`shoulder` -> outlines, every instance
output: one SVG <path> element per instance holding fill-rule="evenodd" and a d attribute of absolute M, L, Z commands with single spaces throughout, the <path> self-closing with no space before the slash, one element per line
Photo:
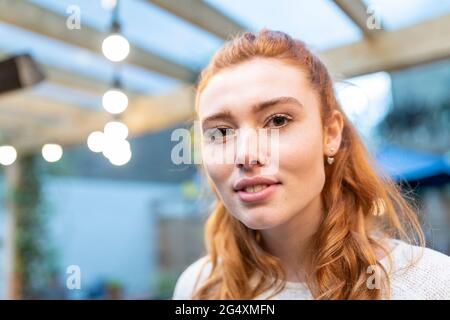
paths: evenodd
<path fill-rule="evenodd" d="M 211 264 L 210 260 L 208 256 L 204 256 L 193 263 L 186 268 L 179 277 L 176 283 L 172 299 L 175 300 L 187 300 L 191 299 L 193 293 L 200 283 L 204 281 L 208 276 L 211 270 Z"/>
<path fill-rule="evenodd" d="M 397 245 L 392 252 L 393 265 L 391 279 L 392 299 L 450 299 L 450 257 L 433 249 L 420 247 L 408 244 L 402 241 L 395 240 Z"/>

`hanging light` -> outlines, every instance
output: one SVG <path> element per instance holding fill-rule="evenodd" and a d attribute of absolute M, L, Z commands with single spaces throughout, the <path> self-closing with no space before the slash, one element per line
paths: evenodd
<path fill-rule="evenodd" d="M 114 62 L 118 62 L 124 60 L 128 56 L 130 49 L 130 45 L 128 41 L 125 37 L 121 35 L 121 28 L 118 17 L 119 11 L 119 5 L 117 2 L 114 8 L 111 29 L 111 34 L 103 40 L 102 47 L 102 51 L 106 58 Z"/>
<path fill-rule="evenodd" d="M 103 152 L 104 156 L 114 165 L 121 166 L 129 162 L 132 156 L 130 144 L 127 140 L 116 140 L 108 137 Z"/>
<path fill-rule="evenodd" d="M 103 151 L 103 149 L 105 141 L 105 137 L 103 132 L 99 131 L 93 131 L 88 137 L 87 142 L 88 148 L 92 151 L 97 153 Z"/>
<path fill-rule="evenodd" d="M 118 62 L 124 60 L 128 55 L 130 50 L 130 46 L 128 40 L 120 34 L 112 34 L 103 40 L 102 47 L 102 51 L 106 58 L 114 62 Z"/>
<path fill-rule="evenodd" d="M 44 159 L 48 162 L 55 162 L 61 159 L 61 158 L 63 154 L 63 150 L 61 146 L 57 144 L 45 144 L 42 149 L 42 155 Z"/>
<path fill-rule="evenodd" d="M 128 105 L 128 98 L 126 94 L 120 90 L 118 89 L 110 89 L 103 95 L 102 102 L 103 108 L 110 113 L 114 114 L 118 114 L 121 113 L 126 110 L 126 109 Z"/>
<path fill-rule="evenodd" d="M 127 149 L 123 150 L 125 151 L 114 153 L 109 159 L 110 163 L 116 166 L 122 166 L 126 164 L 131 160 L 132 154 L 131 150 Z"/>
<path fill-rule="evenodd" d="M 115 140 L 124 140 L 127 138 L 128 134 L 128 128 L 124 123 L 117 121 L 110 121 L 105 125 L 104 130 L 104 134 L 109 138 Z"/>
<path fill-rule="evenodd" d="M 11 165 L 17 158 L 17 152 L 15 148 L 11 146 L 7 145 L 3 145 L 5 146 L 0 146 L 0 164 L 7 166 Z"/>

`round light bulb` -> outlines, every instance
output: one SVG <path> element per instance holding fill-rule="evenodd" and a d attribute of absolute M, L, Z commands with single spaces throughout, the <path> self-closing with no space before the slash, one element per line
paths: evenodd
<path fill-rule="evenodd" d="M 104 128 L 104 133 L 107 137 L 112 139 L 115 140 L 123 140 L 127 138 L 128 134 L 128 128 L 124 123 L 116 121 L 111 121 L 106 124 Z"/>
<path fill-rule="evenodd" d="M 114 153 L 114 155 L 110 156 L 109 160 L 111 164 L 115 165 L 116 166 L 122 166 L 126 164 L 131 160 L 132 154 L 131 150 L 124 150 L 120 153 Z"/>
<path fill-rule="evenodd" d="M 44 159 L 48 162 L 55 162 L 61 159 L 61 158 L 63 154 L 63 150 L 61 146 L 57 144 L 45 144 L 42 148 L 42 155 Z"/>
<path fill-rule="evenodd" d="M 130 50 L 130 46 L 128 40 L 120 34 L 112 34 L 103 40 L 102 47 L 102 51 L 105 56 L 111 61 L 116 62 L 124 60 L 128 55 Z"/>
<path fill-rule="evenodd" d="M 105 148 L 103 152 L 104 156 L 114 165 L 121 166 L 128 163 L 132 155 L 130 145 L 127 140 L 115 140 L 108 137 L 108 141 L 105 145 Z"/>
<path fill-rule="evenodd" d="M 94 152 L 102 152 L 104 147 L 105 140 L 105 136 L 103 132 L 99 131 L 93 131 L 89 136 L 87 140 L 87 144 L 89 149 Z"/>
<path fill-rule="evenodd" d="M 11 165 L 17 158 L 17 152 L 15 148 L 11 146 L 7 145 L 3 146 L 0 146 L 0 164 L 4 165 L 5 166 Z"/>
<path fill-rule="evenodd" d="M 102 104 L 105 110 L 113 114 L 118 114 L 123 112 L 127 108 L 128 104 L 128 98 L 126 94 L 119 90 L 113 89 L 112 90 L 108 90 L 103 96 L 102 100 Z"/>

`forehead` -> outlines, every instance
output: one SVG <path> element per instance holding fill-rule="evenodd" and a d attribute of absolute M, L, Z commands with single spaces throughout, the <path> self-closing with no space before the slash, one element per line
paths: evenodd
<path fill-rule="evenodd" d="M 231 68 L 226 69 L 213 76 L 208 83 L 201 94 L 198 101 L 198 112 L 200 119 L 220 111 L 227 109 L 234 112 L 244 111 L 245 107 L 249 107 L 262 101 L 266 101 L 280 96 L 293 97 L 300 101 L 305 105 L 310 105 L 314 99 L 314 95 L 312 90 L 309 86 L 305 74 L 299 67 L 287 64 L 279 60 L 263 58 L 248 61 Z"/>

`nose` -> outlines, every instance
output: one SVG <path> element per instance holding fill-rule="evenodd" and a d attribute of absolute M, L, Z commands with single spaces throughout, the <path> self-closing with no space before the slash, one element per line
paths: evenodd
<path fill-rule="evenodd" d="M 260 154 L 261 149 L 258 142 L 258 136 L 255 130 L 249 129 L 240 129 L 237 136 L 237 146 L 236 157 L 235 161 L 236 165 L 239 169 L 249 170 L 255 167 L 262 166 L 264 165 L 263 157 Z"/>

